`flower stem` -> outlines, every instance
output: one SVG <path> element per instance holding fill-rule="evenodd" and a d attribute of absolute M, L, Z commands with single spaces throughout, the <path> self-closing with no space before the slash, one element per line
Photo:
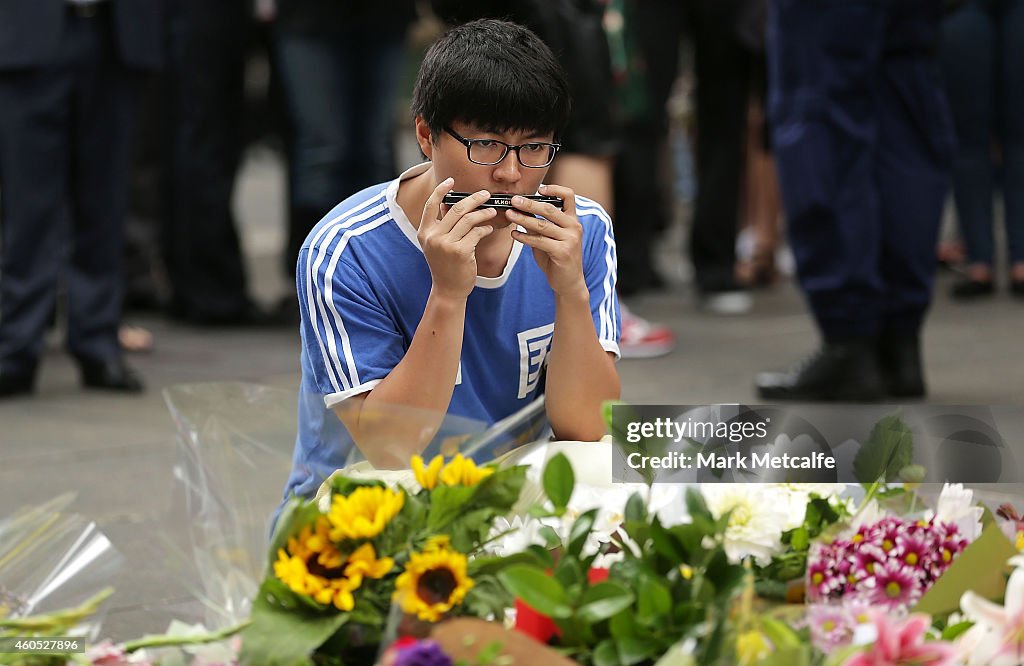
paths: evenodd
<path fill-rule="evenodd" d="M 238 633 L 251 623 L 250 619 L 237 624 L 214 632 L 192 635 L 172 635 L 166 634 L 146 636 L 124 643 L 124 651 L 130 653 L 144 648 L 167 647 L 173 647 L 187 645 L 196 645 L 217 642 L 230 637 Z"/>

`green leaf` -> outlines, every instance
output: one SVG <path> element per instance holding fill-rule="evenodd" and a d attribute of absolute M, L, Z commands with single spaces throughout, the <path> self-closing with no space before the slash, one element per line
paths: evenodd
<path fill-rule="evenodd" d="M 594 666 L 622 666 L 614 640 L 606 639 L 597 645 L 593 653 L 593 662 Z"/>
<path fill-rule="evenodd" d="M 650 624 L 655 623 L 661 623 L 663 618 L 669 614 L 672 604 L 671 592 L 659 579 L 649 576 L 645 576 L 639 580 L 638 593 L 638 619 L 642 622 Z"/>
<path fill-rule="evenodd" d="M 476 491 L 476 487 L 452 486 L 437 486 L 431 492 L 431 499 L 427 522 L 427 529 L 434 533 L 442 531 L 451 523 L 459 517 Z"/>
<path fill-rule="evenodd" d="M 556 509 L 565 509 L 569 502 L 573 491 L 575 482 L 573 469 L 567 457 L 562 453 L 558 453 L 547 462 L 543 472 L 543 486 L 545 493 Z"/>
<path fill-rule="evenodd" d="M 486 506 L 503 514 L 508 512 L 518 500 L 526 478 L 527 466 L 516 466 L 498 470 L 483 479 L 476 487 L 476 491 L 472 498 L 472 504 L 476 506 Z"/>
<path fill-rule="evenodd" d="M 761 617 L 761 624 L 762 631 L 777 649 L 801 646 L 801 639 L 790 627 L 783 623 L 768 617 Z"/>
<path fill-rule="evenodd" d="M 526 552 L 520 552 L 505 556 L 477 556 L 468 560 L 467 569 L 467 574 L 472 578 L 476 578 L 483 575 L 493 575 L 505 568 L 514 564 L 532 564 L 536 563 L 536 558 L 532 553 Z"/>
<path fill-rule="evenodd" d="M 273 577 L 272 566 L 277 559 L 278 550 L 286 548 L 288 539 L 293 536 L 297 535 L 304 526 L 313 525 L 321 514 L 315 502 L 297 497 L 289 500 L 285 505 L 276 524 L 271 540 L 267 564 L 264 574 L 265 577 Z"/>
<path fill-rule="evenodd" d="M 501 571 L 498 575 L 500 581 L 510 593 L 519 598 L 538 612 L 551 618 L 564 619 L 571 617 L 572 609 L 568 602 L 566 592 L 560 583 L 535 566 L 518 564 Z"/>
<path fill-rule="evenodd" d="M 538 534 L 545 542 L 545 546 L 548 548 L 555 548 L 562 545 L 561 539 L 556 530 L 550 526 L 544 525 L 538 530 Z"/>
<path fill-rule="evenodd" d="M 576 518 L 570 530 L 568 542 L 566 549 L 566 554 L 572 557 L 576 557 L 580 554 L 587 539 L 590 534 L 599 510 L 595 508 L 587 511 Z"/>
<path fill-rule="evenodd" d="M 646 504 L 639 493 L 633 493 L 628 499 L 624 509 L 624 517 L 625 521 L 640 522 L 647 522 L 648 514 Z"/>
<path fill-rule="evenodd" d="M 806 645 L 798 645 L 796 646 L 788 646 L 777 649 L 772 652 L 763 659 L 757 662 L 757 666 L 809 666 L 811 663 L 810 647 Z"/>
<path fill-rule="evenodd" d="M 616 642 L 617 650 L 620 662 L 624 666 L 631 666 L 645 661 L 650 658 L 656 656 L 659 651 L 659 647 L 656 642 L 629 638 Z"/>
<path fill-rule="evenodd" d="M 943 641 L 953 641 L 972 627 L 974 626 L 974 623 L 969 621 L 963 621 L 945 628 L 940 636 Z"/>
<path fill-rule="evenodd" d="M 791 547 L 795 550 L 799 551 L 803 551 L 808 549 L 810 542 L 810 538 L 807 529 L 803 527 L 799 527 L 793 531 L 790 542 Z"/>
<path fill-rule="evenodd" d="M 533 564 L 537 564 L 546 569 L 551 569 L 554 565 L 554 559 L 551 552 L 542 546 L 535 544 L 533 544 L 526 549 L 526 554 L 530 555 L 534 560 Z"/>
<path fill-rule="evenodd" d="M 586 579 L 583 568 L 579 560 L 571 557 L 563 557 L 558 564 L 554 573 L 554 577 L 568 593 L 572 597 L 571 590 L 575 587 L 582 587 Z"/>
<path fill-rule="evenodd" d="M 700 491 L 692 487 L 687 487 L 685 498 L 688 512 L 696 524 L 698 519 L 704 519 L 707 521 L 714 522 L 713 516 L 708 508 Z"/>
<path fill-rule="evenodd" d="M 677 538 L 675 534 L 663 527 L 656 516 L 651 525 L 650 535 L 655 552 L 665 558 L 674 566 L 686 560 L 686 553 L 682 545 Z"/>
<path fill-rule="evenodd" d="M 874 427 L 867 441 L 858 451 L 854 460 L 854 475 L 862 483 L 872 483 L 881 478 L 890 481 L 898 480 L 899 471 L 911 463 L 913 448 L 913 435 L 897 411 L 879 420 Z"/>
<path fill-rule="evenodd" d="M 240 664 L 259 664 L 269 666 L 307 666 L 313 663 L 311 659 L 312 653 L 335 634 L 350 619 L 347 613 L 333 612 L 319 614 L 305 608 L 283 604 L 278 596 L 275 583 L 281 583 L 275 579 L 268 578 L 264 580 L 254 600 L 251 615 L 252 624 L 242 631 L 242 651 L 240 657 Z"/>
<path fill-rule="evenodd" d="M 577 617 L 587 623 L 594 624 L 613 617 L 622 611 L 632 606 L 634 599 L 634 595 L 630 590 L 615 582 L 607 581 L 591 586 L 583 595 L 580 607 L 577 612 Z"/>
<path fill-rule="evenodd" d="M 613 616 L 609 623 L 609 630 L 613 638 L 620 640 L 638 636 L 641 632 L 632 613 L 620 613 Z"/>

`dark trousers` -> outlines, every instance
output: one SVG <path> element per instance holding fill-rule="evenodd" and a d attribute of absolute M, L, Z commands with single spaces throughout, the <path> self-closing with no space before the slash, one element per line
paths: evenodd
<path fill-rule="evenodd" d="M 680 46 L 683 32 L 685 7 L 674 0 L 642 0 L 631 5 L 629 30 L 634 34 L 638 52 L 644 63 L 643 79 L 647 111 L 630 120 L 623 128 L 622 139 L 614 170 L 615 225 L 619 292 L 627 294 L 644 289 L 656 280 L 651 253 L 656 235 L 669 226 L 671 206 L 663 166 L 663 155 L 668 138 L 668 122 L 666 104 L 678 72 Z"/>
<path fill-rule="evenodd" d="M 747 114 L 752 56 L 739 42 L 736 31 L 736 15 L 738 3 L 733 0 L 696 0 L 691 11 L 697 83 L 697 126 L 696 166 L 698 185 L 690 241 L 690 255 L 699 292 L 708 293 L 735 289 L 735 247 L 738 224 L 738 210 L 745 159 Z"/>
<path fill-rule="evenodd" d="M 53 64 L 21 70 L 0 71 L 0 197 L 0 371 L 15 374 L 33 374 L 54 308 L 58 281 L 63 280 L 68 296 L 68 348 L 77 358 L 98 361 L 111 360 L 119 356 L 117 336 L 122 296 L 122 235 L 127 199 L 127 177 L 136 97 L 142 75 L 121 65 L 115 54 L 109 13 L 103 9 L 96 17 L 82 18 L 69 15 Z"/>
<path fill-rule="evenodd" d="M 993 231 L 994 189 L 1001 189 L 1005 208 L 1005 225 L 1010 262 L 1024 262 L 1024 0 L 971 0 L 944 21 L 942 46 L 942 63 L 959 144 L 955 163 L 953 184 L 958 217 L 969 261 L 993 265 L 995 258 Z M 1002 170 L 1000 179 L 992 152 L 993 137 L 1000 146 Z"/>
<path fill-rule="evenodd" d="M 243 144 L 244 78 L 245 46 L 250 17 L 247 3 L 242 0 L 189 0 L 181 3 L 169 26 L 169 59 L 167 75 L 168 139 L 167 193 L 162 238 L 174 312 L 189 319 L 204 320 L 230 319 L 243 313 L 249 306 L 245 268 L 231 202 Z"/>
<path fill-rule="evenodd" d="M 276 34 L 276 57 L 290 118 L 292 143 L 289 158 L 290 211 L 287 246 L 283 256 L 285 273 L 294 281 L 296 264 L 300 247 L 315 224 L 340 201 L 366 187 L 393 178 L 395 171 L 393 142 L 395 102 L 405 54 L 404 30 L 382 31 L 381 27 L 358 23 L 348 28 L 325 34 L 300 34 L 282 30 Z"/>
<path fill-rule="evenodd" d="M 772 4 L 769 40 L 770 91 L 769 111 L 773 127 L 773 141 L 798 276 L 818 324 L 827 339 L 918 333 L 931 299 L 937 237 L 948 181 L 954 141 L 951 119 L 933 57 L 942 4 L 926 0 L 883 2 L 867 0 L 780 0 Z"/>
<path fill-rule="evenodd" d="M 698 289 L 703 293 L 735 289 L 734 270 L 739 198 L 743 172 L 751 57 L 736 37 L 736 14 L 738 3 L 734 0 L 697 0 L 688 6 L 673 0 L 640 0 L 633 10 L 634 29 L 646 68 L 644 74 L 652 117 L 635 121 L 627 127 L 616 170 L 616 219 L 620 276 L 623 284 L 643 286 L 651 270 L 650 248 L 655 234 L 666 226 L 670 208 L 659 175 L 663 161 L 660 151 L 667 139 L 668 124 L 665 107 L 678 72 L 679 46 L 688 22 L 695 49 L 698 139 L 696 150 L 698 189 L 692 220 L 689 251 Z"/>

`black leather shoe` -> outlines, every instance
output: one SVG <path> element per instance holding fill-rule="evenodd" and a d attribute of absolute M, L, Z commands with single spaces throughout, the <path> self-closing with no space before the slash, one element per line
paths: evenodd
<path fill-rule="evenodd" d="M 760 373 L 756 378 L 755 383 L 759 397 L 770 400 L 841 401 L 862 402 L 874 401 L 884 397 L 883 386 L 879 371 L 874 339 L 858 339 L 841 342 L 827 342 L 816 352 L 798 362 L 785 371 Z"/>
<path fill-rule="evenodd" d="M 35 379 L 33 374 L 22 375 L 0 372 L 0 399 L 4 398 L 30 394 L 33 392 Z"/>
<path fill-rule="evenodd" d="M 965 279 L 953 285 L 950 293 L 951 297 L 958 300 L 971 300 L 980 298 L 994 294 L 995 290 L 994 282 L 991 280 L 984 281 L 980 280 Z"/>
<path fill-rule="evenodd" d="M 121 359 L 115 359 L 106 361 L 80 360 L 79 363 L 81 371 L 82 383 L 85 387 L 129 393 L 141 393 L 144 389 L 144 385 L 138 374 Z"/>
<path fill-rule="evenodd" d="M 925 396 L 926 392 L 921 357 L 919 337 L 911 335 L 905 336 L 884 336 L 880 338 L 878 348 L 878 363 L 887 396 L 905 398 L 919 398 Z"/>

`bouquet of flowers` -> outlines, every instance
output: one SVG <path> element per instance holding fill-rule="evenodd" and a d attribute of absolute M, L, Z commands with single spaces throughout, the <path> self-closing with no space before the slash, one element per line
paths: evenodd
<path fill-rule="evenodd" d="M 446 463 L 440 455 L 427 462 L 414 456 L 412 466 L 418 488 L 412 491 L 375 481 L 334 475 L 321 501 L 294 499 L 285 507 L 271 542 L 271 564 L 253 606 L 252 623 L 243 633 L 242 662 L 266 664 L 292 664 L 315 663 L 373 664 L 388 633 L 416 633 L 418 622 L 432 623 L 441 619 L 464 614 L 500 618 L 511 601 L 495 577 L 508 560 L 486 556 L 484 550 L 496 518 L 508 514 L 519 497 L 526 471 L 524 467 L 479 466 L 458 454 Z"/>

